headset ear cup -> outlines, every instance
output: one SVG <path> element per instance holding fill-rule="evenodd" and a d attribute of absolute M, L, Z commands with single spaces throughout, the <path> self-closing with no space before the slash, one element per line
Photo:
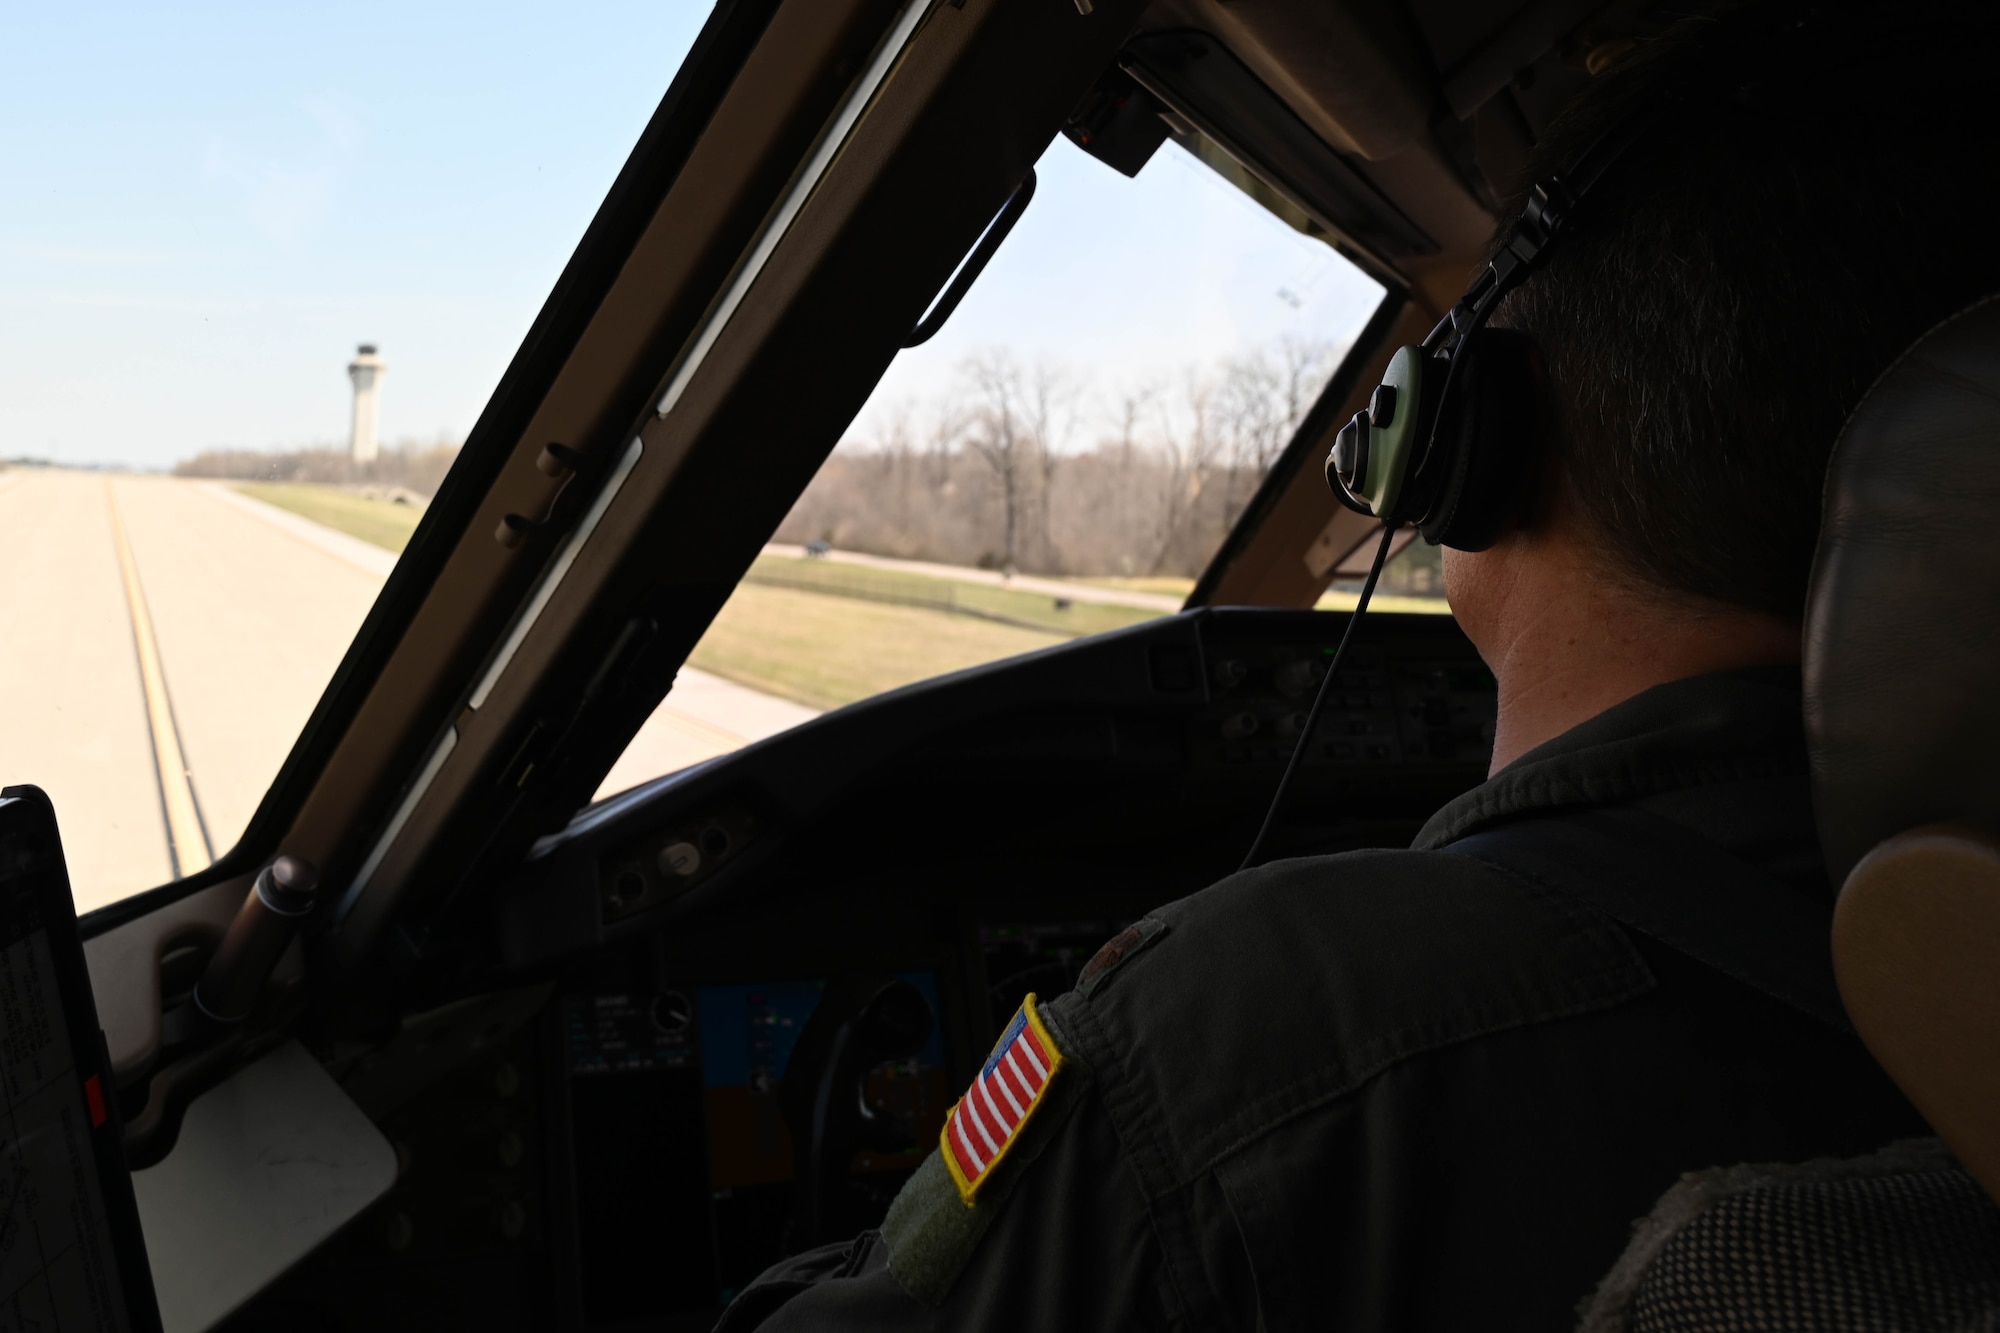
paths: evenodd
<path fill-rule="evenodd" d="M 1523 333 L 1502 329 L 1481 329 L 1472 333 L 1458 354 L 1461 360 L 1449 402 L 1438 405 L 1444 416 L 1438 424 L 1438 443 L 1444 448 L 1436 497 L 1418 526 L 1426 541 L 1468 551 L 1488 549 L 1514 522 L 1533 489 L 1539 409 L 1537 357 L 1531 340 Z"/>

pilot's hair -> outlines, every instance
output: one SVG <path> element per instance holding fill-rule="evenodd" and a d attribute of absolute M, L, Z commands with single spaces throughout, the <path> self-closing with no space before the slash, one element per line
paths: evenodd
<path fill-rule="evenodd" d="M 1991 84 L 2000 6 L 1844 7 L 1757 3 L 1676 26 L 1600 76 L 1565 111 L 1534 150 L 1521 186 L 1561 170 L 1623 116 L 1663 108 L 1578 208 L 1560 249 L 1501 309 L 1496 321 L 1530 333 L 1550 373 L 1552 417 L 1546 435 L 1553 472 L 1624 573 L 1644 586 L 1797 619 L 1803 612 L 1828 457 L 1843 421 L 1878 374 L 1927 328 L 2000 286 L 2000 230 L 1992 210 L 2000 123 Z"/>

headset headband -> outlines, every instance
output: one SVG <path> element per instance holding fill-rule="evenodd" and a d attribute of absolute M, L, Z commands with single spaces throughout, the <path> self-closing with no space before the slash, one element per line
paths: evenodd
<path fill-rule="evenodd" d="M 1464 336 L 1484 325 L 1501 299 L 1521 285 L 1543 262 L 1577 206 L 1634 143 L 1663 118 L 1667 107 L 1656 102 L 1643 113 L 1624 117 L 1596 138 L 1570 169 L 1534 184 L 1520 217 L 1504 233 L 1479 276 L 1421 344 L 1428 352 L 1463 341 Z"/>
<path fill-rule="evenodd" d="M 1598 136 L 1569 169 L 1534 184 L 1520 217 L 1502 235 L 1486 265 L 1464 294 L 1420 344 L 1424 352 L 1446 360 L 1445 382 L 1437 402 L 1449 402 L 1460 364 L 1454 353 L 1471 334 L 1484 327 L 1501 301 L 1543 264 L 1581 201 L 1637 140 L 1664 118 L 1673 101 L 1654 101 L 1641 111 L 1623 117 Z M 1441 411 L 1433 418 L 1413 475 L 1421 475 L 1433 457 L 1445 414 Z"/>

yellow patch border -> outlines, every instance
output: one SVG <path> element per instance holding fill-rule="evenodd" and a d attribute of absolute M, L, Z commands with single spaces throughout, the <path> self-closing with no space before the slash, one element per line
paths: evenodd
<path fill-rule="evenodd" d="M 1040 1018 L 1036 995 L 1031 992 L 1023 1000 L 1022 1011 L 1025 1015 L 1027 1029 L 1033 1031 L 1051 1057 L 1047 1079 L 1024 1113 L 1020 1122 L 989 1161 L 977 1180 L 967 1181 L 950 1144 L 949 1135 L 965 1097 L 953 1106 L 940 1133 L 939 1153 L 965 1207 L 975 1206 L 977 1191 L 993 1178 L 998 1168 L 1022 1137 L 1031 1121 L 1040 1110 L 1054 1081 L 1066 1062 L 1066 1057 Z M 989 1056 L 1001 1048 L 997 1041 Z M 974 1083 L 975 1088 L 981 1076 L 976 1073 Z"/>

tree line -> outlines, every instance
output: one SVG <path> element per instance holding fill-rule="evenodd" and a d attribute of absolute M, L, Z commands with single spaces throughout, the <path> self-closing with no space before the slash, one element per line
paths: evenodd
<path fill-rule="evenodd" d="M 1072 374 L 1044 365 L 1026 365 L 1002 352 L 986 352 L 963 362 L 951 390 L 928 402 L 906 402 L 872 414 L 872 430 L 842 441 L 781 525 L 776 539 L 909 558 L 1047 574 L 1115 576 L 1191 576 L 1199 574 L 1307 413 L 1346 348 L 1288 339 L 1175 377 L 1094 397 Z"/>
<path fill-rule="evenodd" d="M 874 406 L 866 429 L 842 441 L 780 525 L 775 539 L 943 563 L 1056 575 L 1194 577 L 1201 572 L 1295 432 L 1347 348 L 1288 339 L 1172 377 L 1095 394 L 1072 373 L 991 350 L 965 360 L 947 390 L 928 400 Z M 459 451 L 454 443 L 387 446 L 371 463 L 357 464 L 343 447 L 321 446 L 285 451 L 209 450 L 175 465 L 175 475 L 377 488 L 424 501 L 434 495 Z M 1384 583 L 1430 593 L 1436 586 L 1434 553 L 1412 552 Z"/>
<path fill-rule="evenodd" d="M 358 464 L 345 447 L 316 446 L 286 451 L 264 451 L 221 449 L 204 451 L 174 466 L 176 476 L 322 484 L 405 493 L 403 497 L 427 502 L 434 495 L 457 456 L 459 445 L 443 441 L 429 444 L 406 443 L 383 448 L 375 459 Z"/>

